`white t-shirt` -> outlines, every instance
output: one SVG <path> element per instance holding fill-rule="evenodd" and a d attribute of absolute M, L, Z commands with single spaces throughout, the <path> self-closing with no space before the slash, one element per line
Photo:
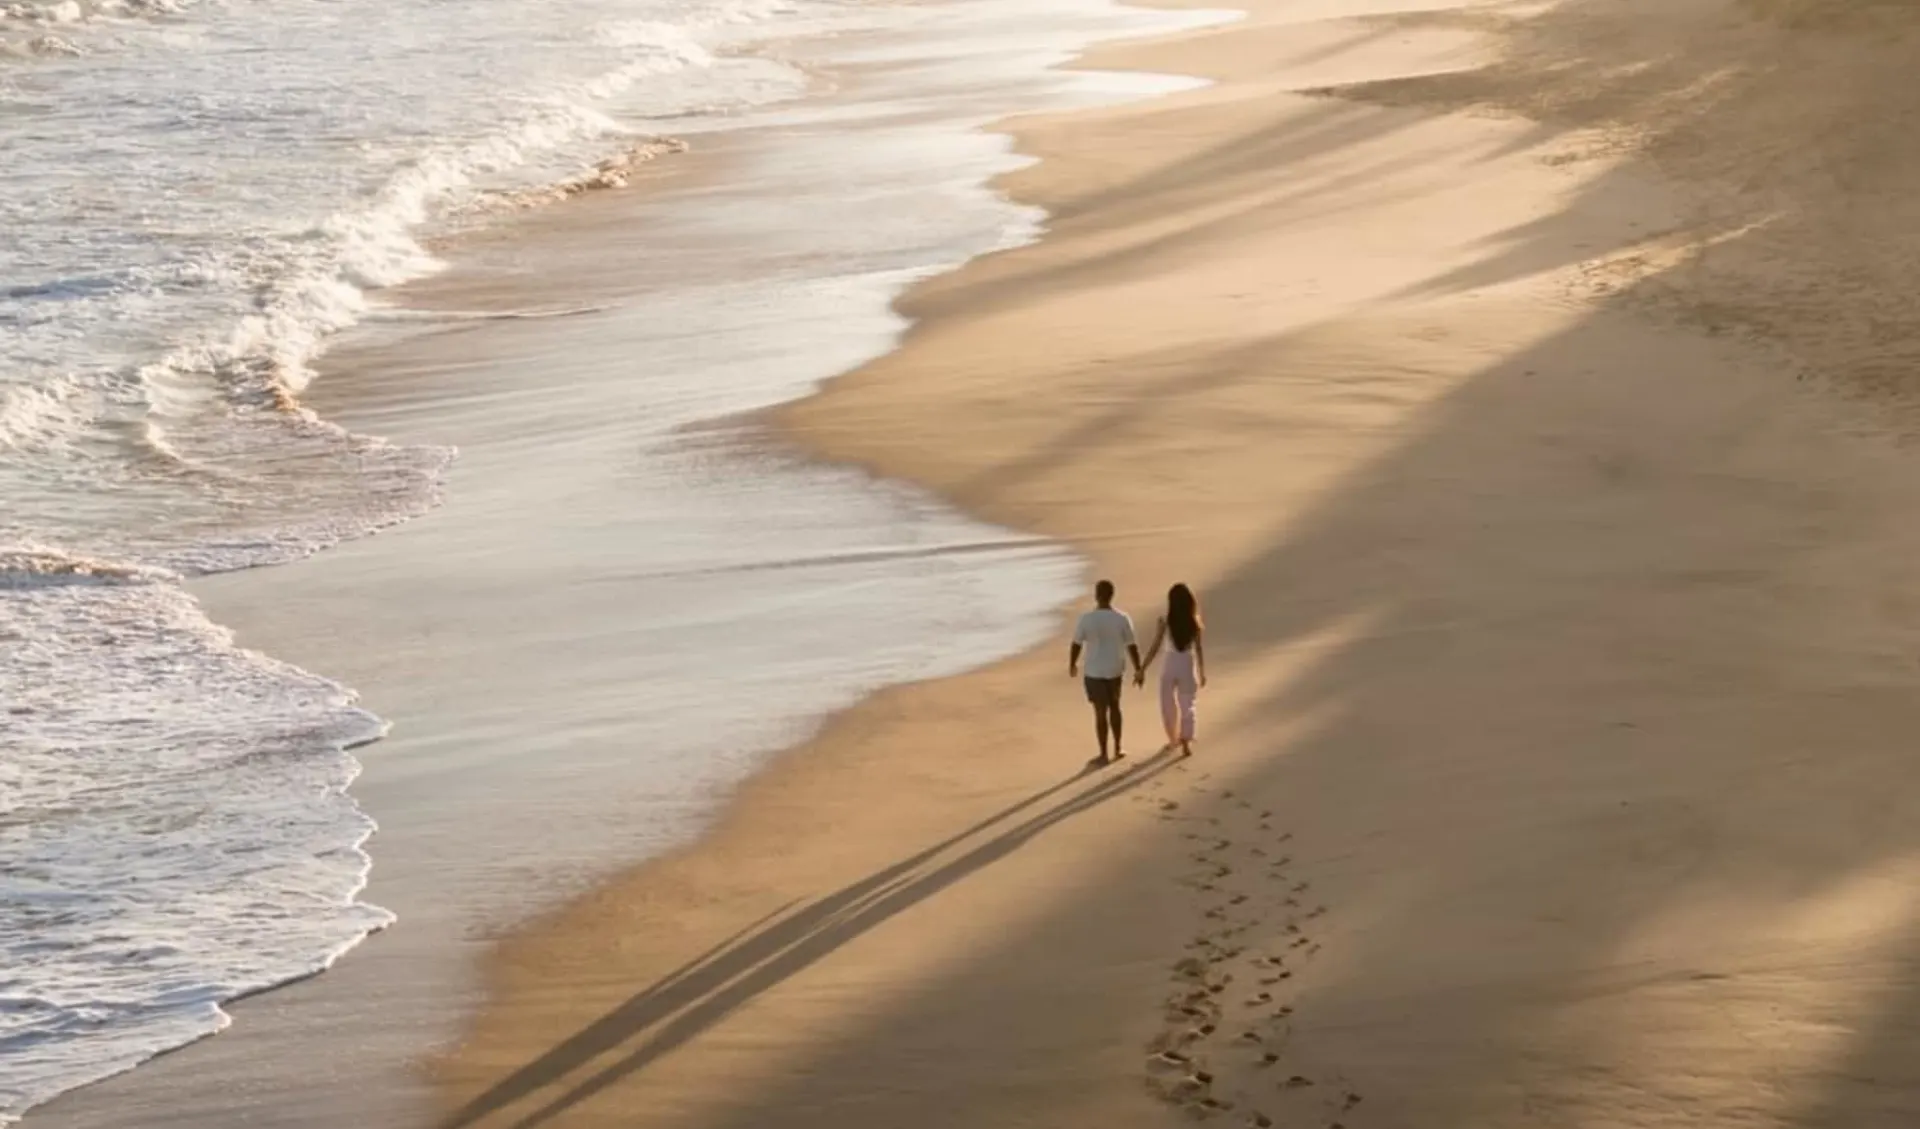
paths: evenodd
<path fill-rule="evenodd" d="M 1080 616 L 1073 641 L 1083 647 L 1083 673 L 1086 678 L 1109 679 L 1122 677 L 1126 669 L 1126 648 L 1136 642 L 1132 621 L 1126 614 L 1111 608 L 1097 608 Z"/>

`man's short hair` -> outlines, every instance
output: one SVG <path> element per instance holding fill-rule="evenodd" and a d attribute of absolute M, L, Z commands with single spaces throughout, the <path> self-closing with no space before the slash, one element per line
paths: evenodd
<path fill-rule="evenodd" d="M 1095 586 L 1095 595 L 1097 600 L 1101 602 L 1109 602 L 1114 598 L 1115 588 L 1111 580 L 1100 579 Z"/>

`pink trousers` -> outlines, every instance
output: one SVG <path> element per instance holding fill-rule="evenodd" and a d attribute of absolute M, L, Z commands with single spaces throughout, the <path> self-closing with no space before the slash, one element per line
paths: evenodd
<path fill-rule="evenodd" d="M 1193 653 L 1169 649 L 1163 663 L 1159 686 L 1159 693 L 1163 719 L 1167 733 L 1176 740 L 1189 741 L 1195 737 L 1195 701 L 1198 688 Z"/>

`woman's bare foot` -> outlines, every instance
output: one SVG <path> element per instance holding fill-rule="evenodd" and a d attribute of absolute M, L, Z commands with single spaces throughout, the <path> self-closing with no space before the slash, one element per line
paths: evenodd
<path fill-rule="evenodd" d="M 1183 757 L 1190 757 L 1192 754 L 1192 744 L 1191 740 L 1184 740 L 1178 743 Z"/>

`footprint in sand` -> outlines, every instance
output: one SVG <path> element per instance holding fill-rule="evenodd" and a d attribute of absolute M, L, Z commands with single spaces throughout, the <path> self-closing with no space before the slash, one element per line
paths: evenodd
<path fill-rule="evenodd" d="M 1352 1109 L 1361 1103 L 1363 1099 L 1358 1093 L 1353 1092 L 1349 1092 L 1344 1095 L 1342 1110 L 1345 1111 Z"/>
<path fill-rule="evenodd" d="M 1261 1006 L 1271 1002 L 1273 998 L 1271 993 L 1263 991 L 1248 1000 L 1247 1006 L 1252 1007 Z"/>
<path fill-rule="evenodd" d="M 1280 1053 L 1270 1050 L 1263 1053 L 1261 1060 L 1262 1065 L 1266 1066 L 1270 1066 L 1277 1063 L 1280 1059 Z"/>
<path fill-rule="evenodd" d="M 1244 894 L 1238 894 L 1229 900 L 1229 905 L 1237 906 L 1245 903 L 1248 899 L 1248 895 Z"/>
<path fill-rule="evenodd" d="M 1274 1124 L 1273 1119 L 1263 1113 L 1253 1112 L 1249 1119 L 1249 1123 L 1259 1129 L 1270 1129 Z"/>
<path fill-rule="evenodd" d="M 1282 1084 L 1287 1088 L 1299 1088 L 1310 1087 L 1314 1085 L 1312 1080 L 1300 1075 L 1292 1075 Z"/>
<path fill-rule="evenodd" d="M 1194 1077 L 1190 1076 L 1181 1079 L 1172 1086 L 1168 1096 L 1173 1100 L 1183 1102 L 1199 1098 L 1206 1093 L 1207 1085 Z"/>
<path fill-rule="evenodd" d="M 1189 1068 L 1191 1060 L 1188 1056 L 1181 1052 L 1173 1050 L 1164 1050 L 1150 1057 L 1149 1062 L 1149 1069 L 1166 1070 L 1183 1070 Z"/>

